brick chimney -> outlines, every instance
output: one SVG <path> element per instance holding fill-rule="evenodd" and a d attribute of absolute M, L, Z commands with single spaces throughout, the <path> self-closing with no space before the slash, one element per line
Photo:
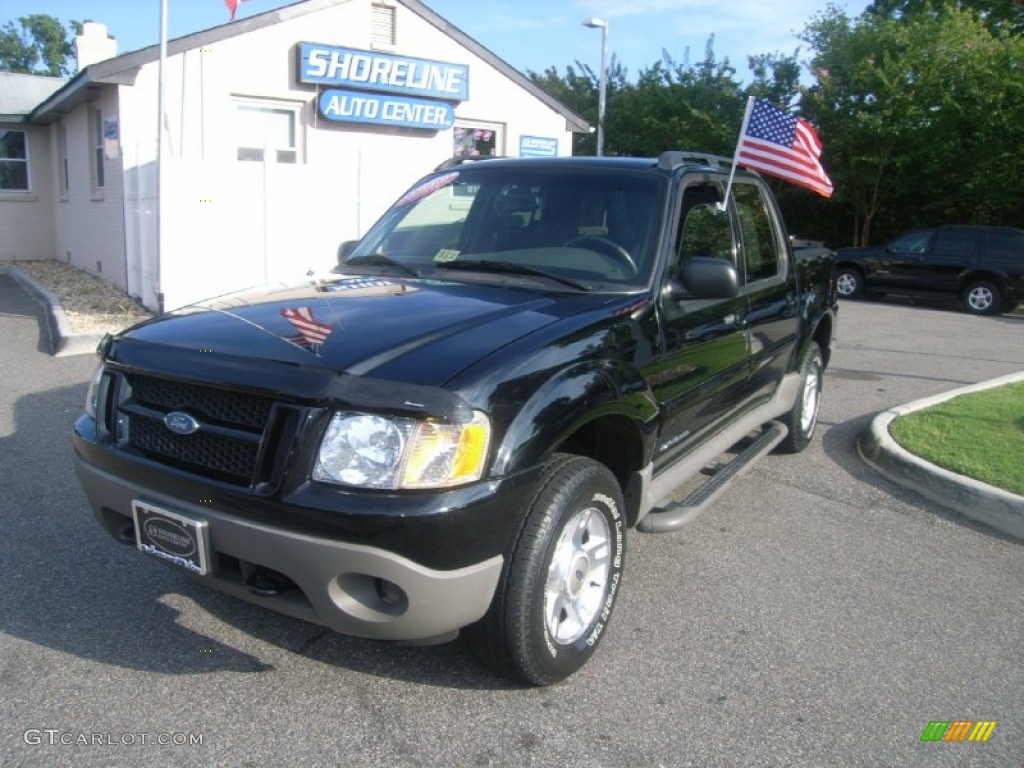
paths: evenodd
<path fill-rule="evenodd" d="M 117 56 L 117 44 L 115 39 L 109 37 L 106 25 L 94 22 L 85 22 L 83 26 L 81 35 L 76 36 L 73 44 L 79 72 L 91 64 Z"/>

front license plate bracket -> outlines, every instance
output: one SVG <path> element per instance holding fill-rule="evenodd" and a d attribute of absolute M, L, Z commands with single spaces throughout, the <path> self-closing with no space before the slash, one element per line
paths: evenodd
<path fill-rule="evenodd" d="M 179 566 L 198 575 L 207 575 L 210 569 L 208 521 L 195 519 L 141 500 L 133 500 L 132 505 L 137 548 L 141 551 Z"/>

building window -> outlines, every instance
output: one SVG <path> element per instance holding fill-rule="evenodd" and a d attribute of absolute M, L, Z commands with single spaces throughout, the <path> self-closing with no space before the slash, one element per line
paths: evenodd
<path fill-rule="evenodd" d="M 493 157 L 502 153 L 503 143 L 503 133 L 501 125 L 460 121 L 454 127 L 454 138 L 453 157 Z"/>
<path fill-rule="evenodd" d="M 13 191 L 28 192 L 29 188 L 28 153 L 27 136 L 25 131 L 0 129 L 0 192 Z"/>
<path fill-rule="evenodd" d="M 299 133 L 299 121 L 301 105 L 238 103 L 236 107 L 238 129 L 237 160 L 294 164 L 300 162 Z"/>
<path fill-rule="evenodd" d="M 66 128 L 62 121 L 57 127 L 58 162 L 59 190 L 61 196 L 67 196 L 69 189 L 69 171 Z"/>
<path fill-rule="evenodd" d="M 90 132 L 91 162 L 93 175 L 92 179 L 93 189 L 99 191 L 105 188 L 105 176 L 103 142 L 103 127 L 102 112 L 98 109 L 91 111 Z"/>
<path fill-rule="evenodd" d="M 394 47 L 396 43 L 396 10 L 395 6 L 374 3 L 371 10 L 371 44 L 375 47 Z"/>

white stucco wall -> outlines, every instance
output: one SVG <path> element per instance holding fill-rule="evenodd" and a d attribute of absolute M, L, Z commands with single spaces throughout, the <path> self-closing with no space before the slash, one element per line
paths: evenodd
<path fill-rule="evenodd" d="M 56 254 L 54 234 L 52 225 L 54 190 L 53 167 L 47 128 L 20 124 L 0 124 L 0 130 L 11 129 L 25 131 L 28 148 L 29 174 L 29 190 L 25 192 L 15 191 L 6 192 L 0 191 L 0 261 L 17 260 L 41 260 L 54 258 Z"/>
<path fill-rule="evenodd" d="M 56 173 L 44 168 L 52 214 L 40 210 L 39 236 L 38 252 L 64 260 L 114 282 L 152 308 L 167 309 L 269 280 L 290 279 L 311 270 L 324 271 L 335 265 L 338 244 L 361 235 L 411 183 L 453 155 L 453 130 L 429 131 L 328 121 L 317 115 L 316 86 L 298 83 L 297 45 L 302 42 L 371 50 L 371 0 L 352 0 L 169 57 L 165 70 L 167 133 L 161 176 L 162 200 L 157 191 L 157 121 L 158 61 L 143 64 L 131 84 L 100 86 L 96 103 L 77 107 L 65 120 L 71 185 L 66 196 L 56 195 Z M 469 70 L 469 99 L 455 106 L 456 119 L 497 124 L 504 135 L 498 154 L 517 155 L 520 134 L 557 138 L 560 155 L 572 153 L 565 117 L 405 6 L 396 4 L 396 45 L 380 52 L 465 65 Z M 299 161 L 295 165 L 238 161 L 238 101 L 299 107 Z M 119 116 L 119 156 L 105 161 L 106 187 L 100 194 L 90 188 L 89 110 L 98 105 L 104 115 Z M 56 126 L 51 131 L 52 153 L 41 153 L 56 164 Z"/>
<path fill-rule="evenodd" d="M 290 279 L 311 270 L 323 271 L 334 265 L 338 243 L 360 236 L 412 182 L 453 154 L 453 131 L 430 132 L 331 122 L 317 115 L 315 87 L 298 83 L 296 45 L 302 41 L 371 50 L 371 0 L 353 1 L 171 57 L 165 74 L 168 106 L 168 154 L 165 162 L 166 198 L 162 207 L 163 247 L 160 281 L 167 308 L 268 279 Z M 517 154 L 520 134 L 556 137 L 562 154 L 571 153 L 571 135 L 562 116 L 412 11 L 398 4 L 396 16 L 397 45 L 389 51 L 404 56 L 464 64 L 469 67 L 469 99 L 456 107 L 456 117 L 500 124 L 505 132 L 500 154 Z M 266 100 L 302 105 L 301 160 L 297 166 L 236 161 L 236 104 L 238 99 Z M 137 143 L 140 167 L 154 156 L 155 113 L 152 109 L 157 77 L 156 63 L 143 67 L 130 94 L 122 97 L 123 140 Z M 153 240 L 144 235 L 129 240 Z"/>

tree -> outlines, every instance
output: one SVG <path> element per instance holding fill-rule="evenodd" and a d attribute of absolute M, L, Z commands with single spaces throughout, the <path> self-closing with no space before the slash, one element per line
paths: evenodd
<path fill-rule="evenodd" d="M 719 62 L 714 55 L 712 36 L 706 45 L 704 59 L 691 66 L 686 55 L 682 63 L 678 63 L 664 50 L 660 61 L 641 72 L 635 85 L 622 91 L 614 105 L 610 105 L 606 129 L 606 140 L 610 153 L 631 156 L 656 156 L 665 149 L 689 149 L 719 154 L 732 154 L 743 113 L 744 95 L 728 59 Z"/>
<path fill-rule="evenodd" d="M 605 152 L 610 155 L 633 156 L 655 156 L 665 149 L 684 148 L 730 155 L 735 143 L 743 111 L 744 93 L 734 78 L 735 70 L 727 60 L 720 62 L 715 59 L 712 36 L 707 43 L 704 60 L 691 67 L 687 56 L 679 64 L 664 50 L 661 60 L 641 71 L 635 83 L 628 82 L 626 72 L 613 57 L 608 76 L 605 133 Z M 536 84 L 596 125 L 599 78 L 590 68 L 576 63 L 578 70 L 569 66 L 561 77 L 553 66 L 542 74 L 528 73 Z M 595 138 L 591 135 L 574 138 L 574 153 L 594 154 Z M 775 64 L 774 60 L 764 63 L 765 82 L 771 79 Z"/>
<path fill-rule="evenodd" d="M 47 75 L 57 77 L 68 77 L 74 72 L 68 62 L 74 54 L 69 32 L 57 18 L 44 14 L 32 14 L 17 18 L 18 27 L 12 20 L 0 27 L 0 71 Z M 82 22 L 71 21 L 71 31 L 77 35 L 81 32 Z"/>
<path fill-rule="evenodd" d="M 895 15 L 868 11 L 854 21 L 834 6 L 808 24 L 803 36 L 814 52 L 810 65 L 818 80 L 805 92 L 800 108 L 817 125 L 826 149 L 825 159 L 836 185 L 835 200 L 852 225 L 854 244 L 868 244 L 879 230 L 885 238 L 908 226 L 950 222 L 1020 224 L 1022 201 L 1019 147 L 1024 137 L 1024 41 L 1018 36 L 993 34 L 975 14 L 952 5 L 927 7 Z"/>
<path fill-rule="evenodd" d="M 748 57 L 753 79 L 745 87 L 728 61 L 717 61 L 710 38 L 702 61 L 677 63 L 667 52 L 631 84 L 620 71 L 610 84 L 605 134 L 607 154 L 655 156 L 665 149 L 683 148 L 730 156 L 734 150 L 747 95 L 755 95 L 797 111 L 814 124 L 824 144 L 823 163 L 837 189 L 830 201 L 791 185 L 772 181 L 792 232 L 837 244 L 864 244 L 887 238 L 908 227 L 952 223 L 1024 224 L 1024 96 L 1024 35 L 1012 33 L 1009 24 L 1020 3 L 905 0 L 901 2 L 881 0 L 856 18 L 834 5 L 810 20 L 800 38 L 808 45 L 813 85 L 801 86 L 797 55 L 765 54 Z M 592 71 L 578 65 L 561 78 L 553 68 L 533 80 L 591 121 L 596 123 L 597 79 Z M 593 137 L 583 136 L 574 143 L 576 153 L 593 153 Z"/>
<path fill-rule="evenodd" d="M 866 243 L 883 200 L 893 192 L 899 180 L 898 144 L 906 106 L 901 99 L 900 78 L 887 70 L 898 56 L 899 41 L 890 39 L 898 24 L 879 17 L 858 25 L 842 11 L 833 6 L 808 25 L 803 38 L 816 53 L 810 64 L 818 82 L 805 92 L 801 107 L 806 117 L 817 125 L 825 147 L 824 159 L 836 188 L 834 200 L 852 216 L 853 244 Z"/>
<path fill-rule="evenodd" d="M 800 94 L 799 81 L 800 83 L 801 68 L 798 62 L 799 48 L 791 56 L 785 56 L 781 53 L 761 54 L 748 57 L 748 66 L 754 77 L 752 84 L 747 88 L 747 93 L 769 101 L 783 108 L 791 107 Z"/>
<path fill-rule="evenodd" d="M 1018 0 L 948 0 L 944 3 L 933 0 L 880 0 L 867 6 L 865 13 L 890 18 L 899 19 L 924 13 L 939 14 L 947 7 L 953 7 L 958 10 L 973 13 L 992 33 L 1024 34 L 1024 4 Z"/>
<path fill-rule="evenodd" d="M 527 75 L 534 83 L 585 119 L 596 128 L 598 121 L 599 97 L 599 76 L 588 66 L 576 61 L 574 66 L 566 66 L 564 77 L 559 75 L 556 67 L 550 67 L 541 74 L 528 70 Z M 606 112 L 611 113 L 610 104 L 620 92 L 628 87 L 626 70 L 613 54 L 609 63 L 606 81 Z M 596 153 L 596 131 L 590 134 L 576 134 L 573 138 L 573 153 L 577 155 L 592 155 Z"/>

